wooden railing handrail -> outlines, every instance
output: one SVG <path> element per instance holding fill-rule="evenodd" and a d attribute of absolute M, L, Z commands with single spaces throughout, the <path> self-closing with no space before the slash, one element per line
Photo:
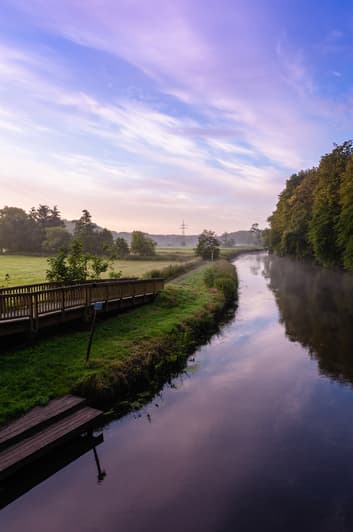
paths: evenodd
<path fill-rule="evenodd" d="M 126 279 L 106 280 L 103 282 L 95 281 L 62 286 L 31 292 L 0 293 L 0 322 L 4 320 L 23 318 L 29 318 L 32 320 L 37 320 L 39 315 L 47 314 L 51 312 L 62 311 L 62 312 L 77 307 L 88 308 L 98 301 L 106 303 L 139 296 L 158 293 L 164 287 L 164 279 L 160 278 L 152 279 Z"/>
<path fill-rule="evenodd" d="M 48 290 L 51 286 L 53 288 L 68 287 L 85 284 L 103 283 L 127 281 L 134 280 L 138 279 L 135 277 L 123 277 L 125 278 L 107 279 L 89 280 L 79 281 L 75 281 L 75 283 L 70 283 L 62 281 L 37 283 L 33 284 L 11 286 L 7 287 L 0 287 L 0 294 L 12 293 L 18 291 L 21 293 L 32 293 L 36 291 L 41 291 L 41 288 L 48 287 Z M 34 289 L 38 288 L 38 290 Z"/>

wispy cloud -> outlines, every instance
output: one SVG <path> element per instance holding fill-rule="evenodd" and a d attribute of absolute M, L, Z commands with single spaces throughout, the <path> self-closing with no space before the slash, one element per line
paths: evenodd
<path fill-rule="evenodd" d="M 20 35 L 3 37 L 0 47 L 0 134 L 8 149 L 0 173 L 0 178 L 20 184 L 31 177 L 38 187 L 51 197 L 50 185 L 58 196 L 55 202 L 70 210 L 73 202 L 66 193 L 92 207 L 105 224 L 107 215 L 113 227 L 132 224 L 132 211 L 153 230 L 177 228 L 179 218 L 188 216 L 197 232 L 209 221 L 217 231 L 250 225 L 254 218 L 263 223 L 272 209 L 281 186 L 290 172 L 316 162 L 321 151 L 327 150 L 334 131 L 343 136 L 346 128 L 340 118 L 346 115 L 349 103 L 340 107 L 322 91 L 307 47 L 284 32 L 275 12 L 259 3 L 256 9 L 242 0 L 235 6 L 230 3 L 200 2 L 151 0 L 147 3 L 128 0 L 77 1 L 63 0 L 56 4 L 45 0 L 4 0 L 15 7 L 14 18 L 22 13 L 21 24 L 36 30 L 36 38 L 25 44 Z M 341 45 L 345 34 L 333 29 L 320 44 L 326 46 Z M 340 65 L 328 69 L 337 80 L 342 77 Z M 118 204 L 124 220 L 111 220 Z M 19 201 L 14 184 L 11 197 Z M 23 149 L 20 163 L 14 154 Z M 57 178 L 66 190 L 60 193 Z M 94 197 L 105 204 L 93 204 Z"/>

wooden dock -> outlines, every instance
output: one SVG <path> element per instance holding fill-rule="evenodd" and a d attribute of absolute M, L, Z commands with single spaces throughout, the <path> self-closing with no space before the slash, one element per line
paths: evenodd
<path fill-rule="evenodd" d="M 70 285 L 60 283 L 46 283 L 4 288 L 0 289 L 0 337 L 24 333 L 36 333 L 41 328 L 55 326 L 75 320 L 89 319 L 95 304 L 100 302 L 103 313 L 108 313 L 151 301 L 164 287 L 164 279 L 116 279 L 78 283 Z"/>
<path fill-rule="evenodd" d="M 70 395 L 58 399 L 52 400 L 48 405 L 36 407 L 24 416 L 0 429 L 0 482 L 13 474 L 21 468 L 31 463 L 66 442 L 86 432 L 91 432 L 102 415 L 101 411 L 87 406 L 85 399 Z"/>

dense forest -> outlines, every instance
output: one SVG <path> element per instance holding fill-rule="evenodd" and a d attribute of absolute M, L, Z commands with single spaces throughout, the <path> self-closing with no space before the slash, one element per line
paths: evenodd
<path fill-rule="evenodd" d="M 353 270 L 353 141 L 348 141 L 340 145 L 334 145 L 332 152 L 323 156 L 318 166 L 294 174 L 287 180 L 285 188 L 281 193 L 275 210 L 269 219 L 270 228 L 267 232 L 266 238 L 269 249 L 280 255 L 292 255 L 300 257 L 309 257 L 313 259 L 319 264 L 326 267 L 342 267 L 348 270 Z"/>

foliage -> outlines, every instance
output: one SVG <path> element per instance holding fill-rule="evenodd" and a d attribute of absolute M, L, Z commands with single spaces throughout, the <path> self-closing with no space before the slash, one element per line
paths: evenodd
<path fill-rule="evenodd" d="M 40 205 L 37 209 L 33 207 L 27 214 L 23 209 L 15 207 L 10 207 L 6 206 L 0 210 L 0 252 L 15 253 L 39 253 L 42 249 L 42 245 L 46 237 L 46 231 L 50 228 L 62 228 L 64 224 L 60 217 L 60 213 L 55 205 L 52 209 L 46 205 Z"/>
<path fill-rule="evenodd" d="M 220 260 L 216 262 L 204 272 L 204 282 L 207 287 L 212 288 L 216 288 L 223 293 L 225 298 L 228 303 L 233 302 L 237 294 L 238 284 L 237 274 L 233 265 L 228 260 Z"/>
<path fill-rule="evenodd" d="M 90 256 L 89 261 L 90 270 L 89 277 L 92 279 L 99 279 L 103 273 L 107 272 L 109 267 L 109 261 L 106 260 L 99 256 Z M 114 272 L 114 276 L 120 277 L 121 274 L 117 272 Z"/>
<path fill-rule="evenodd" d="M 131 237 L 131 242 L 130 247 L 131 253 L 136 254 L 140 256 L 152 256 L 156 254 L 155 248 L 156 244 L 152 239 L 146 236 L 143 232 L 139 231 L 133 231 Z"/>
<path fill-rule="evenodd" d="M 0 253 L 51 253 L 56 253 L 62 247 L 68 245 L 71 239 L 70 233 L 65 229 L 65 225 L 57 206 L 51 207 L 39 204 L 38 208 L 32 207 L 28 213 L 17 207 L 5 207 L 0 210 Z M 83 210 L 81 218 L 75 223 L 74 238 L 82 242 L 83 251 L 95 255 L 110 255 L 113 248 L 113 235 L 108 229 L 99 230 L 93 221 L 91 215 L 87 210 Z"/>
<path fill-rule="evenodd" d="M 6 206 L 0 210 L 0 251 L 15 252 L 29 252 L 36 247 L 35 242 L 35 222 L 28 216 L 24 210 L 16 207 L 10 207 Z"/>
<path fill-rule="evenodd" d="M 214 287 L 224 294 L 225 300 L 229 303 L 235 299 L 237 291 L 237 286 L 233 279 L 229 277 L 224 276 L 220 276 L 215 279 L 214 283 Z"/>
<path fill-rule="evenodd" d="M 110 255 L 113 248 L 113 237 L 111 232 L 105 228 L 102 230 L 97 229 L 96 224 L 92 222 L 92 217 L 88 210 L 84 209 L 80 218 L 75 224 L 74 233 L 74 238 L 82 243 L 83 252 L 94 254 L 92 255 Z"/>
<path fill-rule="evenodd" d="M 121 237 L 117 237 L 114 243 L 114 252 L 117 258 L 120 259 L 126 258 L 129 255 L 130 251 L 127 241 L 123 238 Z"/>
<path fill-rule="evenodd" d="M 57 227 L 64 227 L 64 222 L 61 218 L 60 212 L 57 206 L 51 208 L 47 205 L 40 204 L 37 208 L 33 207 L 30 209 L 29 216 L 43 231 L 48 228 Z"/>
<path fill-rule="evenodd" d="M 49 254 L 53 253 L 57 253 L 61 248 L 67 248 L 71 241 L 71 234 L 63 227 L 59 226 L 49 227 L 45 229 L 45 239 L 42 244 L 42 249 Z"/>
<path fill-rule="evenodd" d="M 325 155 L 321 158 L 319 166 L 293 175 L 287 180 L 285 189 L 281 192 L 275 211 L 269 219 L 270 229 L 266 236 L 267 244 L 271 250 L 280 255 L 288 254 L 303 257 L 313 257 L 320 265 L 329 267 L 342 266 L 347 269 L 353 269 L 353 144 L 351 140 L 340 145 L 336 145 L 331 153 Z"/>
<path fill-rule="evenodd" d="M 205 260 L 214 260 L 218 258 L 220 253 L 220 243 L 217 238 L 215 232 L 206 229 L 198 236 L 198 243 L 196 249 L 196 255 L 201 256 Z"/>
<path fill-rule="evenodd" d="M 101 257 L 88 254 L 83 252 L 83 247 L 80 241 L 74 240 L 69 249 L 61 248 L 57 255 L 48 259 L 48 263 L 49 267 L 46 274 L 48 281 L 61 281 L 68 282 L 83 281 L 89 279 L 99 279 L 102 273 L 107 272 L 109 265 L 109 261 L 105 260 Z"/>
<path fill-rule="evenodd" d="M 262 231 L 259 227 L 259 224 L 257 223 L 253 223 L 250 229 L 250 231 L 254 236 L 254 240 L 255 244 L 259 246 L 262 245 Z"/>

